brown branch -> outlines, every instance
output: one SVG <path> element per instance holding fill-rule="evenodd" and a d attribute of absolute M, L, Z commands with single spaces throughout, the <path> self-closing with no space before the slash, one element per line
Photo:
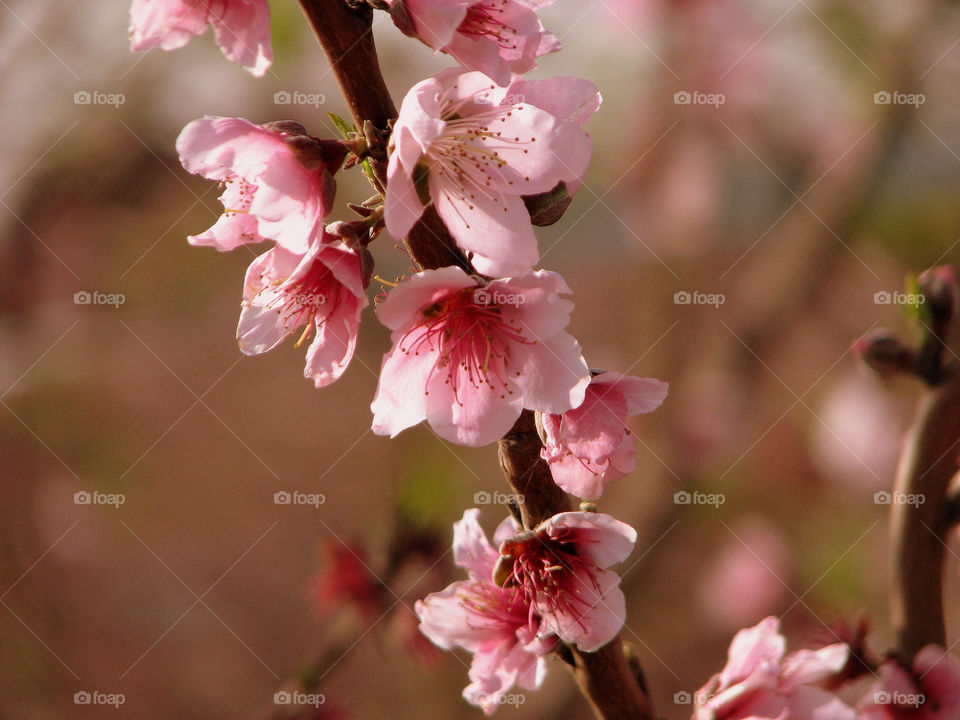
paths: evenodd
<path fill-rule="evenodd" d="M 566 645 L 560 654 L 571 664 L 575 680 L 599 720 L 653 720 L 655 716 L 649 699 L 639 679 L 625 656 L 622 642 L 618 636 L 596 652 L 587 653 Z M 528 530 L 553 515 L 570 509 L 569 497 L 554 482 L 548 465 L 540 456 L 541 442 L 536 426 L 534 412 L 525 409 L 510 431 L 499 442 L 499 455 L 501 467 L 507 480 L 517 497 L 523 526 Z"/>
<path fill-rule="evenodd" d="M 960 451 L 960 371 L 955 367 L 942 383 L 926 391 L 898 467 L 894 492 L 902 494 L 891 503 L 893 575 L 891 590 L 891 619 L 896 633 L 898 650 L 909 659 L 926 644 L 945 645 L 942 578 L 946 550 L 946 535 L 951 526 L 951 512 L 947 489 L 957 470 Z M 923 503 L 914 505 L 901 501 L 910 499 L 911 494 Z"/>
<path fill-rule="evenodd" d="M 369 121 L 384 139 L 396 115 L 396 110 L 382 77 L 372 33 L 372 11 L 369 6 L 350 7 L 342 0 L 299 0 L 332 67 L 357 127 L 364 128 Z M 622 644 L 618 638 L 594 653 L 584 653 L 570 647 L 574 677 L 600 720 L 650 720 L 654 717 L 650 703 L 636 675 L 624 655 Z M 499 443 L 499 453 L 504 473 L 517 495 L 524 497 L 520 507 L 524 527 L 531 528 L 553 514 L 569 509 L 569 499 L 553 481 L 549 468 L 539 455 L 541 445 L 532 411 L 524 410 L 514 427 Z M 425 270 L 457 264 L 473 273 L 468 260 L 458 248 L 434 209 L 430 207 L 405 240 L 407 249 L 416 264 Z M 374 171 L 382 186 L 386 186 L 386 155 L 373 153 Z"/>

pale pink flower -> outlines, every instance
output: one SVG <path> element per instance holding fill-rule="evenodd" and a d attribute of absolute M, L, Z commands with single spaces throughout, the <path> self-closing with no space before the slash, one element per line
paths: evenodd
<path fill-rule="evenodd" d="M 312 379 L 318 388 L 328 385 L 340 377 L 353 357 L 357 341 L 361 311 L 368 303 L 363 287 L 360 257 L 342 242 L 327 234 L 316 236 L 305 253 L 296 253 L 277 245 L 255 259 L 248 268 L 245 280 L 243 305 L 237 331 L 238 344 L 245 354 L 254 355 L 269 351 L 295 333 L 300 333 L 297 347 L 313 334 L 306 356 L 305 377 Z"/>
<path fill-rule="evenodd" d="M 320 154 L 321 143 L 296 130 L 282 131 L 276 127 L 297 128 L 296 124 L 284 123 L 273 126 L 256 125 L 244 119 L 208 116 L 189 123 L 180 133 L 176 145 L 182 165 L 190 172 L 221 183 L 224 189 L 220 198 L 225 212 L 212 227 L 202 234 L 188 238 L 191 244 L 216 247 L 220 251 L 231 250 L 243 244 L 273 240 L 291 252 L 302 254 L 306 252 L 312 234 L 316 232 L 334 199 L 335 183 L 332 173 L 343 156 L 332 157 L 328 165 L 312 156 L 311 170 L 304 164 L 293 143 L 302 141 L 313 142 Z"/>
<path fill-rule="evenodd" d="M 498 88 L 483 73 L 449 70 L 415 85 L 405 97 L 392 134 L 385 208 L 386 227 L 395 238 L 405 237 L 424 211 L 426 202 L 432 202 L 457 244 L 471 255 L 472 264 L 479 272 L 492 276 L 515 276 L 528 271 L 539 258 L 536 239 L 522 196 L 548 192 L 563 181 L 572 187 L 580 184 L 589 164 L 593 143 L 580 127 L 600 105 L 600 96 L 594 84 L 577 78 L 559 77 L 534 81 L 517 80 L 507 88 Z"/>
<path fill-rule="evenodd" d="M 447 649 L 459 646 L 475 654 L 469 672 L 471 683 L 464 691 L 464 697 L 490 715 L 497 708 L 503 695 L 515 685 L 532 690 L 540 686 L 548 670 L 544 656 L 556 645 L 556 638 L 541 632 L 541 619 L 519 587 L 503 588 L 493 583 L 493 572 L 498 556 L 478 523 L 479 510 L 470 508 L 454 526 L 453 554 L 456 564 L 468 571 L 468 580 L 453 583 L 444 590 L 430 595 L 415 605 L 422 632 L 440 647 Z M 499 524 L 493 540 L 498 544 L 515 534 L 519 528 L 511 516 Z"/>
<path fill-rule="evenodd" d="M 891 659 L 884 662 L 879 671 L 880 680 L 872 685 L 858 706 L 860 720 L 955 720 L 960 717 L 960 663 L 943 648 L 935 645 L 927 645 L 914 658 L 911 671 L 907 671 L 898 661 Z"/>
<path fill-rule="evenodd" d="M 524 408 L 549 412 L 563 412 L 582 403 L 590 375 L 576 340 L 565 331 L 573 303 L 558 296 L 570 291 L 559 274 L 540 270 L 517 278 L 494 279 L 485 285 L 456 266 L 420 272 L 393 289 L 377 310 L 378 318 L 392 330 L 393 348 L 384 356 L 376 395 L 371 407 L 374 415 L 373 429 L 377 434 L 393 436 L 425 419 L 440 437 L 463 445 L 478 446 L 495 441 L 509 430 Z"/>
<path fill-rule="evenodd" d="M 449 54 L 466 69 L 480 71 L 502 86 L 509 85 L 512 74 L 522 74 L 536 67 L 536 59 L 540 56 L 559 50 L 561 46 L 557 38 L 543 28 L 530 2 L 514 0 L 391 0 L 391 14 L 401 30 L 437 50 Z M 551 3 L 540 1 L 538 7 Z"/>
<path fill-rule="evenodd" d="M 606 371 L 593 375 L 582 404 L 562 414 L 544 414 L 541 419 L 546 443 L 540 454 L 548 462 L 555 482 L 565 491 L 582 498 L 593 500 L 600 497 L 607 482 L 625 476 L 634 470 L 636 465 L 634 440 L 624 421 L 627 416 L 650 412 L 660 406 L 667 394 L 668 384 L 653 378 L 642 378 Z"/>
<path fill-rule="evenodd" d="M 202 34 L 208 25 L 212 26 L 217 44 L 228 59 L 239 64 L 258 77 L 264 74 L 272 62 L 269 7 L 267 0 L 133 0 L 130 12 L 130 34 L 132 51 L 139 52 L 158 47 L 164 50 L 174 50 L 186 45 L 192 36 Z"/>
<path fill-rule="evenodd" d="M 843 643 L 832 644 L 815 651 L 801 650 L 784 656 L 786 641 L 779 631 L 779 621 L 773 617 L 768 617 L 755 626 L 738 632 L 731 643 L 726 667 L 696 693 L 697 708 L 692 720 L 855 720 L 855 711 L 829 691 L 817 685 L 840 673 L 848 661 L 850 649 Z"/>
<path fill-rule="evenodd" d="M 541 618 L 544 627 L 568 643 L 575 644 L 584 652 L 595 651 L 612 640 L 622 628 L 625 618 L 625 600 L 618 573 L 605 569 L 626 559 L 634 547 L 637 532 L 628 525 L 603 513 L 565 512 L 550 517 L 531 531 L 526 531 L 502 541 L 495 578 L 506 588 L 521 588 Z"/>

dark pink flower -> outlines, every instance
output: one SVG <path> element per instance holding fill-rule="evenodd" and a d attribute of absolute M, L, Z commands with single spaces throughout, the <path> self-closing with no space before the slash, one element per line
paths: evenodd
<path fill-rule="evenodd" d="M 573 187 L 580 184 L 588 166 L 593 143 L 580 127 L 600 105 L 600 97 L 593 83 L 568 76 L 535 81 L 516 80 L 509 88 L 498 88 L 483 73 L 448 71 L 414 85 L 405 98 L 392 134 L 385 208 L 386 227 L 396 239 L 405 237 L 431 201 L 459 246 L 470 254 L 474 268 L 489 276 L 517 276 L 532 268 L 539 256 L 530 218 L 522 197 L 550 191 L 562 181 Z"/>
<path fill-rule="evenodd" d="M 254 124 L 244 119 L 208 116 L 190 123 L 181 131 L 176 144 L 181 162 L 188 171 L 222 183 L 224 189 L 220 199 L 224 206 L 224 213 L 210 229 L 199 235 L 189 237 L 190 244 L 212 246 L 222 251 L 231 250 L 242 244 L 273 240 L 292 253 L 305 253 L 311 238 L 318 230 L 333 201 L 335 184 L 330 168 L 321 162 L 308 169 L 297 156 L 291 141 L 305 136 Z"/>
<path fill-rule="evenodd" d="M 927 645 L 915 657 L 910 672 L 894 659 L 888 660 L 879 668 L 880 679 L 869 689 L 858 707 L 860 720 L 955 720 L 960 717 L 960 663 L 943 648 L 935 645 Z"/>
<path fill-rule="evenodd" d="M 243 305 L 237 331 L 238 344 L 245 354 L 256 355 L 273 349 L 289 336 L 300 333 L 297 347 L 313 334 L 307 353 L 304 376 L 313 380 L 317 388 L 333 383 L 342 375 L 353 356 L 357 341 L 361 310 L 368 305 L 361 278 L 361 262 L 359 256 L 342 242 L 329 235 L 323 234 L 315 238 L 305 253 L 298 253 L 276 246 L 256 258 L 246 272 Z"/>
<path fill-rule="evenodd" d="M 554 480 L 564 490 L 579 497 L 592 500 L 600 497 L 607 482 L 624 476 L 635 470 L 635 442 L 624 422 L 626 417 L 655 410 L 667 396 L 668 384 L 653 378 L 640 378 L 606 371 L 593 375 L 582 404 L 562 414 L 547 414 L 542 416 L 545 445 L 540 454 L 549 463 Z"/>
<path fill-rule="evenodd" d="M 519 588 L 542 621 L 544 628 L 554 633 L 565 642 L 575 644 L 583 651 L 595 651 L 612 640 L 622 628 L 625 618 L 625 600 L 617 573 L 605 569 L 628 558 L 636 540 L 636 531 L 628 525 L 603 513 L 567 512 L 552 516 L 532 531 L 526 531 L 502 541 L 495 579 L 507 589 Z"/>
<path fill-rule="evenodd" d="M 539 56 L 559 50 L 561 46 L 557 39 L 543 28 L 530 2 L 514 0 L 392 0 L 391 14 L 401 30 L 419 39 L 427 45 L 452 56 L 466 69 L 483 72 L 501 86 L 509 85 L 512 74 L 522 74 L 536 67 L 536 60 Z M 538 2 L 539 7 L 551 2 Z"/>
<path fill-rule="evenodd" d="M 192 36 L 202 34 L 210 24 L 213 28 L 216 41 L 225 56 L 249 70 L 254 75 L 260 77 L 266 72 L 272 61 L 269 6 L 267 0 L 133 0 L 130 12 L 130 34 L 132 51 L 137 52 L 159 47 L 164 50 L 174 50 L 186 45 Z"/>
<path fill-rule="evenodd" d="M 498 556 L 478 523 L 479 510 L 470 508 L 454 526 L 453 552 L 456 564 L 468 571 L 468 580 L 453 583 L 441 592 L 431 594 L 415 605 L 422 632 L 444 650 L 460 646 L 474 654 L 469 672 L 470 684 L 464 691 L 464 697 L 490 715 L 497 708 L 503 695 L 515 685 L 533 690 L 542 683 L 547 671 L 545 656 L 555 645 L 557 639 L 541 632 L 541 619 L 519 587 L 503 588 L 493 583 L 492 578 Z M 493 541 L 498 544 L 517 532 L 518 524 L 509 516 L 498 526 Z"/>
<path fill-rule="evenodd" d="M 420 272 L 393 289 L 377 309 L 378 318 L 392 330 L 393 347 L 384 357 L 376 396 L 372 404 L 374 432 L 391 436 L 426 419 L 439 436 L 460 444 L 478 446 L 493 442 L 508 431 L 524 408 L 561 413 L 582 402 L 590 374 L 576 340 L 565 331 L 573 304 L 559 295 L 570 291 L 558 273 L 535 271 L 522 277 L 492 280 L 485 285 L 456 266 Z"/>
<path fill-rule="evenodd" d="M 779 621 L 773 617 L 768 617 L 755 626 L 738 632 L 730 645 L 728 661 L 724 669 L 696 693 L 697 708 L 692 720 L 851 720 L 855 720 L 855 711 L 829 691 L 817 685 L 840 673 L 849 659 L 849 648 L 841 643 L 830 645 L 815 651 L 799 650 L 784 657 L 786 641 L 779 631 Z"/>

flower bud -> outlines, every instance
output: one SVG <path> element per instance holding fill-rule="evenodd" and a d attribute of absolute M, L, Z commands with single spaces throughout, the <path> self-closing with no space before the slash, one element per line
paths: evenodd
<path fill-rule="evenodd" d="M 898 339 L 887 330 L 879 329 L 868 334 L 856 341 L 853 347 L 854 352 L 862 357 L 868 366 L 883 375 L 889 375 L 909 371 L 914 364 L 915 356 L 913 351 L 903 346 Z"/>
<path fill-rule="evenodd" d="M 960 295 L 957 288 L 954 270 L 951 266 L 944 265 L 932 268 L 921 274 L 918 279 L 919 286 L 925 297 L 930 313 L 935 332 L 942 337 L 950 324 L 957 317 L 960 304 Z"/>

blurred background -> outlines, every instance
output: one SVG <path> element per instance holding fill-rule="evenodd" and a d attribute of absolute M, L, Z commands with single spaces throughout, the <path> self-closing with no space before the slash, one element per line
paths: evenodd
<path fill-rule="evenodd" d="M 0 0 L 0 473 L 0 718 L 253 718 L 291 714 L 297 709 L 274 705 L 274 692 L 309 687 L 325 699 L 302 718 L 482 717 L 460 699 L 470 656 L 437 652 L 417 634 L 412 602 L 460 577 L 448 553 L 452 524 L 481 491 L 505 490 L 493 450 L 449 446 L 420 426 L 391 441 L 371 434 L 369 405 L 388 334 L 367 310 L 357 357 L 342 381 L 320 392 L 302 377 L 304 351 L 287 344 L 262 358 L 242 358 L 234 338 L 243 274 L 257 248 L 222 254 L 185 243 L 220 215 L 217 186 L 181 170 L 173 145 L 181 126 L 204 114 L 299 120 L 315 135 L 334 136 L 327 112 L 347 114 L 320 51 L 293 0 L 271 0 L 275 65 L 259 82 L 222 57 L 208 32 L 177 52 L 128 53 L 126 1 Z M 592 366 L 666 379 L 671 393 L 661 410 L 630 422 L 638 437 L 638 471 L 610 486 L 599 505 L 639 529 L 636 553 L 620 568 L 629 606 L 624 638 L 638 650 L 660 716 L 690 717 L 685 698 L 722 667 L 732 633 L 776 613 L 794 648 L 832 642 L 837 621 L 872 617 L 874 650 L 887 647 L 887 509 L 874 495 L 887 488 L 919 388 L 911 383 L 883 384 L 859 368 L 849 352 L 852 341 L 876 326 L 908 327 L 897 299 L 907 273 L 957 260 L 960 237 L 960 5 L 944 0 L 558 0 L 542 17 L 566 49 L 543 60 L 535 75 L 577 74 L 598 83 L 606 102 L 588 126 L 597 150 L 585 185 L 562 221 L 540 232 L 541 265 L 565 275 L 577 303 L 571 326 Z M 375 26 L 386 78 L 398 103 L 410 85 L 451 63 L 398 32 L 381 12 Z M 543 688 L 498 711 L 507 718 L 588 718 L 590 712 L 557 659 Z M 410 271 L 386 234 L 372 246 L 381 277 Z M 354 171 L 340 175 L 337 217 L 371 193 Z M 275 492 L 322 493 L 315 506 L 275 505 Z M 74 702 L 84 692 L 124 696 L 119 708 Z M 951 562 L 947 591 L 955 618 L 960 591 Z M 506 510 L 489 504 L 482 519 L 491 532 Z M 683 504 L 679 491 L 714 500 Z M 113 299 L 84 305 L 84 292 Z M 960 629 L 947 618 L 951 643 Z"/>

